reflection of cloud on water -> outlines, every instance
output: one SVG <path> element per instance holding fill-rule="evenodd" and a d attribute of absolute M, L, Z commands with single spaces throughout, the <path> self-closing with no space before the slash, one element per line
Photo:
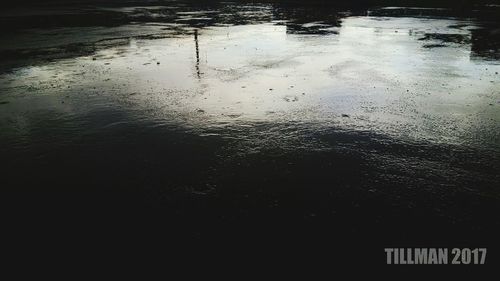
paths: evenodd
<path fill-rule="evenodd" d="M 44 66 L 21 68 L 16 74 L 3 74 L 1 86 L 9 89 L 12 97 L 23 95 L 28 100 L 36 96 L 39 101 L 52 99 L 58 102 L 45 104 L 53 110 L 62 112 L 71 104 L 75 111 L 71 114 L 86 114 L 85 108 L 92 107 L 92 103 L 102 102 L 129 112 L 131 119 L 150 119 L 186 127 L 205 135 L 215 126 L 222 124 L 227 128 L 246 124 L 253 126 L 259 122 L 276 125 L 279 133 L 279 124 L 297 128 L 296 133 L 284 134 L 292 139 L 307 139 L 307 135 L 301 135 L 300 121 L 317 130 L 332 127 L 349 130 L 370 131 L 408 139 L 450 143 L 497 145 L 500 119 L 497 108 L 499 80 L 495 78 L 500 66 L 486 61 L 469 60 L 470 43 L 461 41 L 442 48 L 427 49 L 422 47 L 427 41 L 442 37 L 428 36 L 429 40 L 419 40 L 427 29 L 433 28 L 433 34 L 457 34 L 448 30 L 451 25 L 464 23 L 448 19 L 387 18 L 383 21 L 370 17 L 350 17 L 344 19 L 337 35 L 296 35 L 288 33 L 286 27 L 269 23 L 252 25 L 213 27 L 185 35 L 155 40 L 145 39 L 130 39 L 127 44 L 101 50 L 91 57 L 70 58 L 53 62 Z M 13 102 L 2 106 L 12 113 L 23 110 Z M 257 133 L 247 137 L 264 137 Z M 464 29 L 463 34 L 470 34 L 468 29 Z"/>

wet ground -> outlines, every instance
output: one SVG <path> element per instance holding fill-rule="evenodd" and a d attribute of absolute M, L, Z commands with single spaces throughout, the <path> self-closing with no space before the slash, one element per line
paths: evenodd
<path fill-rule="evenodd" d="M 333 247 L 371 247 L 374 256 L 385 247 L 444 246 L 495 247 L 500 221 L 500 23 L 485 15 L 456 16 L 450 10 L 389 8 L 352 10 L 321 6 L 285 6 L 274 4 L 233 4 L 197 6 L 172 1 L 160 6 L 87 6 L 77 9 L 48 7 L 27 11 L 18 10 L 2 15 L 0 94 L 0 153 L 2 160 L 2 188 L 6 193 L 6 212 L 42 220 L 62 216 L 65 222 L 90 221 L 103 227 L 118 220 L 139 221 L 144 229 L 165 230 L 177 239 L 243 242 L 247 245 L 257 241 L 293 241 L 296 247 L 318 243 L 326 253 Z"/>

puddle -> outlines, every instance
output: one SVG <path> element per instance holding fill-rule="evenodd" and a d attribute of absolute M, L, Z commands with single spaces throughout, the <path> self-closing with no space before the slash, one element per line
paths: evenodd
<path fill-rule="evenodd" d="M 227 207 L 226 217 L 237 217 L 252 211 L 268 216 L 268 211 L 291 205 L 285 214 L 309 219 L 343 213 L 345 221 L 368 225 L 367 230 L 382 229 L 375 223 L 381 218 L 390 225 L 399 227 L 401 222 L 420 222 L 419 227 L 427 232 L 429 219 L 439 226 L 441 218 L 450 224 L 462 221 L 476 233 L 488 233 L 474 227 L 491 213 L 498 213 L 500 152 L 500 59 L 498 19 L 484 15 L 458 16 L 448 9 L 386 8 L 370 10 L 274 4 L 248 4 L 200 5 L 160 1 L 151 6 L 144 4 L 90 6 L 85 10 L 45 10 L 30 14 L 26 11 L 0 16 L 3 30 L 16 27 L 0 34 L 0 142 L 1 159 L 8 162 L 6 185 L 14 189 L 51 187 L 62 190 L 140 190 L 150 201 L 173 210 L 170 214 L 177 214 L 193 205 L 192 214 L 213 214 L 223 206 Z"/>

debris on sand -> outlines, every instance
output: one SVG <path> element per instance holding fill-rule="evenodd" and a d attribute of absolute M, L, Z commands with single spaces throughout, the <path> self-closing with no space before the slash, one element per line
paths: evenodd
<path fill-rule="evenodd" d="M 284 100 L 288 102 L 294 102 L 298 101 L 298 97 L 294 96 L 288 96 L 284 97 Z"/>
<path fill-rule="evenodd" d="M 157 65 L 160 65 L 160 62 L 157 62 Z"/>
<path fill-rule="evenodd" d="M 204 113 L 206 112 L 202 109 L 198 109 L 197 112 L 200 113 Z"/>
<path fill-rule="evenodd" d="M 341 116 L 345 118 L 349 118 L 350 116 L 347 114 L 342 114 Z"/>
<path fill-rule="evenodd" d="M 446 47 L 446 45 L 444 44 L 426 44 L 422 46 L 424 47 L 423 48 L 431 49 L 434 48 L 439 48 Z"/>

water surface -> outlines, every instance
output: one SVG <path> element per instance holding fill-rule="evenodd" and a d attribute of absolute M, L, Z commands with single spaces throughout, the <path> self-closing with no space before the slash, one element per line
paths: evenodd
<path fill-rule="evenodd" d="M 42 197 L 23 199 L 28 205 L 57 199 L 58 204 L 85 206 L 96 200 L 112 209 L 118 199 L 129 209 L 140 206 L 154 207 L 164 220 L 194 221 L 188 232 L 197 236 L 208 222 L 317 222 L 325 233 L 363 233 L 376 229 L 382 238 L 391 230 L 395 237 L 405 242 L 442 236 L 445 240 L 453 230 L 461 229 L 457 240 L 497 229 L 500 187 L 500 73 L 498 22 L 430 13 L 416 15 L 389 10 L 353 11 L 272 5 L 234 5 L 198 7 L 173 3 L 165 6 L 95 7 L 79 12 L 96 21 L 68 21 L 60 27 L 56 21 L 36 28 L 27 23 L 8 35 L 11 43 L 1 45 L 3 66 L 0 78 L 0 141 L 6 190 L 36 192 Z M 64 18 L 72 11 L 48 11 Z M 100 20 L 103 15 L 110 18 L 105 28 Z M 19 19 L 13 16 L 3 20 L 15 22 Z"/>

